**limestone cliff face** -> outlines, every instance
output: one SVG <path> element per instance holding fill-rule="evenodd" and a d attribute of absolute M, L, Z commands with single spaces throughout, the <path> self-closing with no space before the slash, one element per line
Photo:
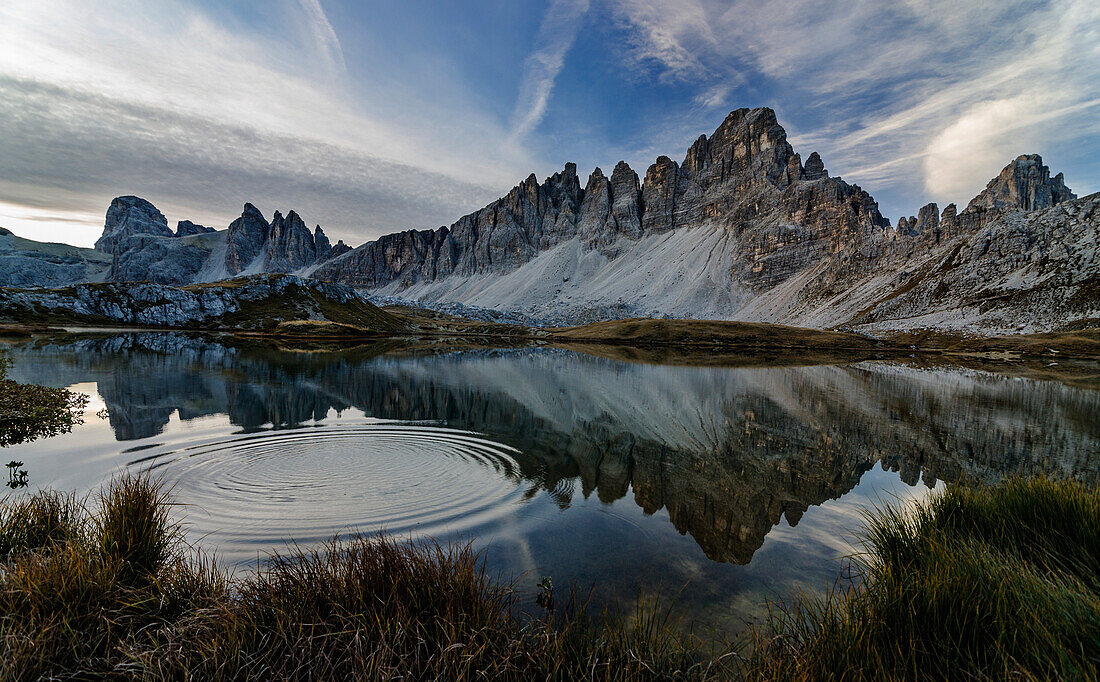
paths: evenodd
<path fill-rule="evenodd" d="M 1078 199 L 1066 188 L 1060 176 L 1050 177 L 1049 170 L 1036 154 L 1015 159 L 960 213 L 952 203 L 938 213 L 936 204 L 925 205 L 916 217 L 902 218 L 897 227 L 884 232 L 885 239 L 865 241 L 860 248 L 842 250 L 805 274 L 798 289 L 780 288 L 766 292 L 743 311 L 745 318 L 772 321 L 780 319 L 807 326 L 850 326 L 873 334 L 890 330 L 929 328 L 990 333 L 1029 333 L 1085 323 L 1100 316 L 1100 302 L 1095 284 L 1100 278 L 1100 193 Z"/>
<path fill-rule="evenodd" d="M 348 250 L 341 241 L 334 248 L 319 225 L 312 232 L 297 213 L 292 210 L 284 217 L 279 210 L 275 212 L 272 221 L 268 223 L 261 212 L 250 203 L 246 203 L 241 216 L 229 225 L 226 241 L 225 262 L 225 272 L 231 276 L 244 272 L 290 273 L 302 270 Z"/>
<path fill-rule="evenodd" d="M 191 283 L 203 268 L 212 252 L 212 246 L 194 234 L 187 238 L 173 237 L 162 237 L 145 234 L 128 236 L 118 243 L 108 280 L 116 282 L 154 282 L 159 284 L 178 285 Z"/>
<path fill-rule="evenodd" d="M 575 164 L 567 164 L 564 170 L 540 185 L 533 174 L 505 196 L 479 211 L 465 216 L 452 225 L 434 230 L 413 230 L 384 236 L 318 268 L 313 275 L 359 287 L 373 288 L 396 281 L 405 285 L 435 281 L 452 275 L 465 276 L 513 270 L 533 259 L 539 253 L 575 236 L 582 195 Z"/>
<path fill-rule="evenodd" d="M 285 218 L 277 210 L 268 231 L 265 249 L 265 271 L 270 272 L 292 272 L 312 264 L 317 260 L 316 239 L 313 233 L 309 230 L 296 212 L 290 211 Z M 324 237 L 323 231 L 320 236 Z"/>
<path fill-rule="evenodd" d="M 682 165 L 663 155 L 647 170 L 640 187 L 637 174 L 624 162 L 617 164 L 609 180 L 598 167 L 581 190 L 574 163 L 540 184 L 533 175 L 496 202 L 442 229 L 390 234 L 316 270 L 315 276 L 373 289 L 396 281 L 398 288 L 455 277 L 509 273 L 563 242 L 578 239 L 584 246 L 614 256 L 621 252 L 620 242 L 661 235 L 681 228 L 720 226 L 742 238 L 744 247 L 737 270 L 728 274 L 753 288 L 773 286 L 807 263 L 837 249 L 857 237 L 887 225 L 869 194 L 828 175 L 818 155 L 811 155 L 808 170 L 803 167 L 771 109 L 734 110 L 710 137 L 702 136 L 690 146 Z"/>

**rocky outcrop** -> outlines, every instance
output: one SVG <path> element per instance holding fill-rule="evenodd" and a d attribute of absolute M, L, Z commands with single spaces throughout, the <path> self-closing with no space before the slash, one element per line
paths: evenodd
<path fill-rule="evenodd" d="M 641 236 L 642 195 L 637 174 L 624 162 L 618 162 L 609 181 L 598 167 L 592 173 L 585 188 L 577 224 L 577 235 L 586 246 L 610 254 L 614 254 L 614 247 L 621 238 L 636 239 Z"/>
<path fill-rule="evenodd" d="M 212 252 L 211 248 L 197 240 L 175 237 L 166 238 L 149 235 L 132 235 L 118 243 L 108 280 L 115 282 L 152 282 L 169 285 L 191 284 L 205 265 Z"/>
<path fill-rule="evenodd" d="M 824 164 L 819 154 L 815 150 L 808 158 L 802 172 L 802 179 L 809 181 L 828 178 L 828 172 L 825 168 Z"/>
<path fill-rule="evenodd" d="M 0 319 L 16 321 L 35 320 L 41 323 L 76 322 L 87 324 L 136 325 L 160 328 L 245 329 L 269 329 L 284 321 L 316 320 L 352 324 L 377 331 L 391 332 L 404 328 L 404 323 L 366 301 L 350 287 L 284 275 L 262 275 L 220 283 L 177 288 L 153 283 L 119 283 L 85 284 L 63 289 L 0 289 Z"/>
<path fill-rule="evenodd" d="M 575 236 L 582 195 L 575 164 L 567 164 L 563 171 L 555 174 L 540 185 L 533 174 L 507 195 L 475 213 L 465 216 L 451 226 L 433 230 L 409 231 L 385 236 L 358 248 L 317 268 L 312 275 L 322 279 L 338 281 L 358 287 L 373 288 L 397 281 L 406 286 L 421 282 L 430 282 L 453 275 L 462 277 L 497 272 L 512 271 L 531 260 L 541 252 Z"/>
<path fill-rule="evenodd" d="M 353 250 L 340 239 L 335 245 L 332 245 L 329 239 L 320 226 L 316 225 L 313 236 L 315 253 L 316 254 L 315 263 L 319 264 L 323 262 L 340 256 Z"/>
<path fill-rule="evenodd" d="M 175 233 L 168 229 L 166 217 L 149 202 L 138 197 L 117 197 L 108 209 L 104 232 L 95 249 L 112 257 L 111 267 L 105 275 L 97 277 L 78 268 L 68 268 L 66 273 L 58 273 L 56 267 L 39 266 L 37 273 L 29 272 L 8 279 L 12 284 L 29 285 L 36 283 L 67 284 L 75 282 L 104 280 L 122 282 L 147 281 L 163 284 L 177 285 L 247 273 L 287 273 L 303 271 L 325 260 L 336 257 L 351 250 L 342 241 L 333 247 L 319 225 L 311 232 L 294 210 L 284 216 L 277 211 L 270 224 L 253 204 L 245 204 L 242 214 L 223 232 L 186 220 L 178 221 Z M 32 262 L 20 261 L 24 266 L 35 266 Z"/>
<path fill-rule="evenodd" d="M 913 229 L 916 234 L 934 233 L 939 227 L 939 210 L 936 203 L 929 203 L 919 210 Z"/>
<path fill-rule="evenodd" d="M 658 234 L 671 230 L 674 224 L 674 210 L 679 177 L 679 165 L 667 156 L 661 156 L 647 169 L 642 187 L 642 204 L 645 208 L 642 218 L 642 232 L 646 234 Z"/>
<path fill-rule="evenodd" d="M 317 262 L 321 262 L 332 257 L 333 248 L 328 238 L 319 225 L 316 225 L 314 233 L 314 249 Z"/>
<path fill-rule="evenodd" d="M 985 189 L 968 204 L 967 211 L 976 211 L 1001 212 L 1017 209 L 1027 211 L 1044 209 L 1078 197 L 1066 187 L 1061 173 L 1051 178 L 1049 169 L 1038 154 L 1021 155 L 1003 169 L 999 175 L 988 183 Z"/>
<path fill-rule="evenodd" d="M 112 256 L 96 250 L 55 243 L 44 243 L 22 238 L 0 227 L 0 287 L 60 287 L 79 282 L 102 281 L 107 277 L 112 261 Z"/>
<path fill-rule="evenodd" d="M 922 327 L 991 333 L 1023 333 L 1048 330 L 1075 324 L 1093 324 L 1100 315 L 1100 251 L 1097 240 L 1100 230 L 1100 193 L 1033 212 L 1011 211 L 992 219 L 981 209 L 969 209 L 956 216 L 946 210 L 940 220 L 941 239 L 927 238 L 878 258 L 876 272 L 866 273 L 847 290 L 848 299 L 861 302 L 862 310 L 844 320 L 844 306 L 836 306 L 836 322 L 858 325 L 871 332 Z"/>
<path fill-rule="evenodd" d="M 340 241 L 334 248 L 319 225 L 312 232 L 297 213 L 292 210 L 284 217 L 281 212 L 276 211 L 271 222 L 267 222 L 262 213 L 250 203 L 246 203 L 241 216 L 229 225 L 225 257 L 225 272 L 230 275 L 248 272 L 288 273 L 300 271 L 351 250 Z"/>
<path fill-rule="evenodd" d="M 175 235 L 178 237 L 183 237 L 201 234 L 207 234 L 216 232 L 215 228 L 205 226 L 196 224 L 188 220 L 178 221 Z"/>
<path fill-rule="evenodd" d="M 112 255 L 116 253 L 119 242 L 133 235 L 149 235 L 161 237 L 173 237 L 173 232 L 168 228 L 166 218 L 157 208 L 144 199 L 134 196 L 122 196 L 114 199 L 107 211 L 103 235 L 95 242 L 95 249 Z"/>

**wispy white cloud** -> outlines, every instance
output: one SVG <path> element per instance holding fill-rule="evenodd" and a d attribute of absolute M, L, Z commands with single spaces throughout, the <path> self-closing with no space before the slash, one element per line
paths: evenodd
<path fill-rule="evenodd" d="M 281 31 L 277 38 L 220 23 L 202 11 L 166 0 L 49 0 L 9 0 L 0 5 L 0 159 L 0 199 L 30 209 L 45 196 L 64 203 L 74 216 L 102 214 L 113 195 L 134 192 L 185 212 L 172 215 L 224 224 L 246 199 L 284 208 L 311 206 L 316 211 L 307 217 L 356 242 L 391 230 L 439 225 L 499 195 L 528 167 L 521 150 L 503 148 L 507 130 L 477 110 L 442 111 L 407 105 L 407 116 L 378 110 L 343 78 L 318 78 L 318 69 L 338 77 L 344 61 L 340 43 L 318 0 L 283 0 L 289 22 L 307 17 L 300 39 L 294 30 Z M 0 209 L 0 223 L 33 225 L 41 238 L 72 233 L 72 224 L 35 222 Z M 405 92 L 388 91 L 388 102 L 401 95 L 413 102 L 416 84 Z M 102 225 L 102 217 L 86 226 L 88 244 Z"/>
<path fill-rule="evenodd" d="M 726 83 L 719 83 L 704 89 L 700 90 L 694 99 L 695 103 L 706 108 L 715 108 L 725 106 L 733 90 L 732 84 Z"/>
<path fill-rule="evenodd" d="M 612 4 L 612 12 L 619 22 L 634 28 L 628 38 L 629 48 L 624 55 L 626 67 L 645 73 L 655 69 L 659 79 L 667 81 L 690 80 L 705 80 L 716 75 L 705 63 L 710 56 L 723 51 L 710 26 L 711 11 L 702 0 L 684 0 L 677 2 L 663 2 L 659 0 L 624 0 Z"/>
<path fill-rule="evenodd" d="M 553 0 L 542 20 L 534 50 L 525 61 L 523 75 L 513 117 L 513 123 L 509 138 L 514 143 L 521 140 L 538 126 L 545 114 L 557 78 L 564 64 L 566 55 L 573 44 L 580 28 L 582 17 L 589 11 L 589 0 Z"/>
<path fill-rule="evenodd" d="M 333 75 L 345 72 L 346 68 L 342 47 L 337 35 L 330 22 L 319 0 L 299 0 L 300 5 L 307 15 L 311 31 L 321 50 L 330 72 Z"/>

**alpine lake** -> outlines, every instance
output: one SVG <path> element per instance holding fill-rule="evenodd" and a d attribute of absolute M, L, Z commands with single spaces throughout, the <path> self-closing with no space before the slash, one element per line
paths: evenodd
<path fill-rule="evenodd" d="M 767 602 L 823 591 L 848 580 L 864 513 L 878 505 L 907 503 L 959 482 L 995 482 L 1007 476 L 1036 474 L 1094 482 L 1100 480 L 1100 384 L 926 363 L 874 360 L 833 364 L 650 364 L 549 347 L 428 351 L 383 345 L 301 350 L 177 332 L 50 336 L 5 344 L 16 381 L 68 388 L 90 396 L 83 423 L 66 434 L 6 448 L 4 455 L 24 463 L 28 484 L 7 494 L 24 496 L 44 487 L 92 494 L 121 471 L 146 472 L 168 483 L 190 541 L 230 571 L 252 570 L 272 552 L 359 532 L 472 544 L 482 552 L 489 573 L 517 583 L 517 606 L 534 612 L 537 584 L 548 576 L 558 588 L 573 586 L 596 607 L 629 613 L 642 595 L 670 604 L 695 631 L 733 634 L 764 617 Z"/>

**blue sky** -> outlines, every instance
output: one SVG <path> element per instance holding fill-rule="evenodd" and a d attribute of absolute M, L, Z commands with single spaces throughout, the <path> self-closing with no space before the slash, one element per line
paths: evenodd
<path fill-rule="evenodd" d="M 963 0 L 870 1 L 560 0 L 354 2 L 350 0 L 282 0 L 186 3 L 167 0 L 6 0 L 0 7 L 0 224 L 25 237 L 89 245 L 98 237 L 109 200 L 120 193 L 144 195 L 169 216 L 224 227 L 249 200 L 265 211 L 296 209 L 308 221 L 355 245 L 385 232 L 442 225 L 502 194 L 532 171 L 542 178 L 574 160 L 583 174 L 625 158 L 641 175 L 659 153 L 680 160 L 692 139 L 715 128 L 730 110 L 744 106 L 772 106 L 802 157 L 819 150 L 831 172 L 868 189 L 893 220 L 928 201 L 964 203 L 1016 154 L 1038 152 L 1078 195 L 1100 190 L 1100 4 L 1091 0 L 970 2 Z"/>

